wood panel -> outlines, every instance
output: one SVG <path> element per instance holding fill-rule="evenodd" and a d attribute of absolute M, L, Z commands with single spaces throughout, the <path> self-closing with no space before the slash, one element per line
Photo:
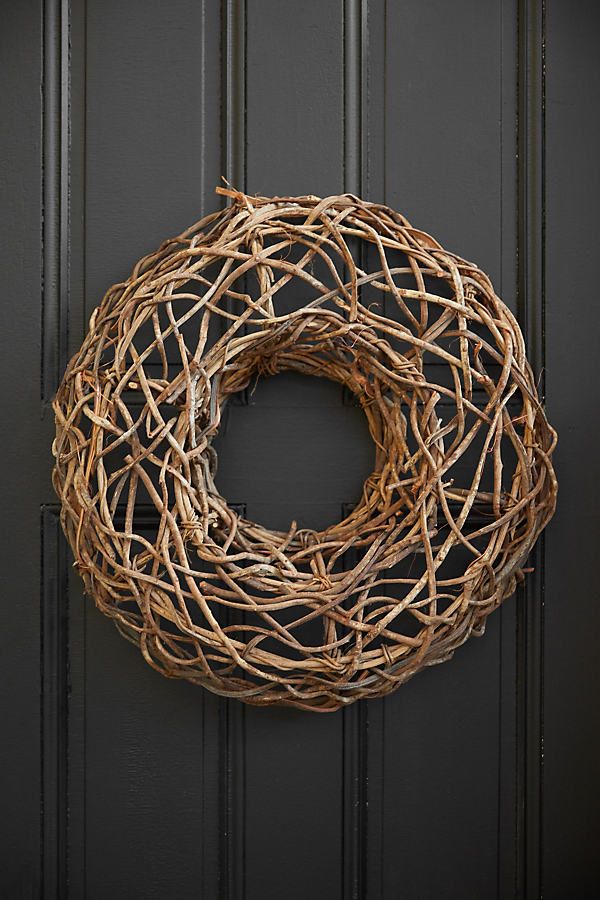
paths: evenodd
<path fill-rule="evenodd" d="M 597 40 L 600 17 L 597 3 L 579 3 L 576 17 L 563 2 L 549 0 L 546 13 L 545 194 L 544 213 L 545 377 L 548 411 L 560 434 L 556 469 L 559 480 L 559 513 L 546 538 L 543 667 L 545 677 L 543 714 L 544 734 L 542 853 L 544 896 L 553 900 L 566 896 L 587 897 L 597 892 L 597 885 L 600 778 L 597 762 L 600 728 L 597 697 L 598 667 L 595 640 L 599 625 L 600 595 L 593 569 L 600 529 L 599 460 L 596 443 L 599 437 L 597 352 L 598 326 L 594 240 L 600 184 L 597 161 L 600 148 L 598 117 L 593 113 L 600 101 L 600 74 L 598 65 Z M 589 249 L 587 235 L 593 236 Z"/>
<path fill-rule="evenodd" d="M 516 150 L 515 92 L 502 76 L 515 70 L 515 37 L 503 30 L 503 14 L 514 12 L 508 4 L 468 2 L 455 6 L 436 2 L 427 4 L 387 4 L 386 49 L 385 168 L 386 200 L 449 248 L 475 261 L 492 277 L 507 302 L 514 308 L 516 277 L 513 258 L 509 258 L 516 215 L 514 164 L 502 151 L 505 140 Z M 509 848 L 498 840 L 515 834 L 514 811 L 506 804 L 504 793 L 512 799 L 514 790 L 505 765 L 505 753 L 513 753 L 515 720 L 514 674 L 515 598 L 487 622 L 485 637 L 462 646 L 449 666 L 424 672 L 408 687 L 385 700 L 382 895 L 392 897 L 396 889 L 406 896 L 446 897 L 510 895 L 514 866 Z M 457 859 L 465 860 L 457 873 Z"/>
<path fill-rule="evenodd" d="M 213 190 L 220 170 L 221 17 L 218 6 L 182 0 L 167 4 L 97 2 L 88 0 L 86 9 L 85 300 L 87 318 L 109 284 L 126 276 L 135 260 L 215 206 Z M 169 683 L 140 662 L 137 651 L 120 640 L 112 625 L 88 607 L 85 630 L 85 831 L 85 888 L 87 898 L 125 895 L 146 897 L 181 896 L 193 886 L 215 896 L 218 873 L 219 783 L 217 704 L 215 698 L 183 683 Z"/>
<path fill-rule="evenodd" d="M 38 896 L 45 866 L 40 814 L 44 814 L 41 775 L 40 663 L 41 541 L 39 488 L 46 466 L 47 449 L 39 444 L 42 342 L 41 321 L 41 292 L 43 265 L 40 230 L 43 111 L 40 89 L 43 65 L 39 50 L 42 40 L 42 8 L 36 0 L 27 0 L 3 9 L 0 104 L 2 123 L 2 170 L 0 178 L 0 202 L 3 229 L 0 247 L 3 297 L 0 306 L 2 409 L 3 420 L 1 497 L 3 526 L 0 550 L 2 565 L 2 677 L 0 681 L 0 708 L 2 716 L 0 763 L 3 828 L 0 846 L 0 892 L 6 896 Z"/>
<path fill-rule="evenodd" d="M 275 0 L 248 0 L 246 11 L 246 98 L 245 187 L 250 191 L 270 194 L 336 192 L 343 188 L 344 131 L 342 103 L 344 77 L 343 58 L 344 36 L 342 2 L 331 3 L 330 15 L 324 17 L 320 0 L 283 6 Z M 334 896 L 338 890 L 341 859 L 343 730 L 341 716 L 307 716 L 299 711 L 249 708 L 245 712 L 245 773 L 244 882 L 237 897 L 263 898 L 266 884 L 273 896 L 306 897 L 317 889 L 324 896 Z M 341 408 L 341 390 L 327 391 L 328 385 L 317 382 L 311 393 L 313 410 L 305 408 L 308 390 L 302 390 L 302 379 L 296 379 L 297 400 L 286 396 L 285 378 L 278 377 L 268 389 L 257 392 L 258 407 L 232 408 L 231 443 L 235 444 L 235 419 L 266 415 L 265 424 L 251 429 L 254 452 L 265 454 L 270 437 L 269 418 L 281 421 L 282 414 L 292 417 L 287 424 L 296 440 L 296 454 L 288 444 L 288 460 L 303 452 L 297 441 L 303 426 L 329 430 L 327 418 Z M 279 485 L 287 501 L 282 509 L 276 486 L 248 506 L 248 514 L 267 521 L 290 511 L 303 493 L 301 511 L 314 520 L 320 514 L 309 506 L 336 495 L 336 488 L 323 476 L 313 487 L 294 477 L 296 488 Z M 326 520 L 340 515 L 341 504 L 338 490 L 337 504 L 320 512 Z M 330 460 L 336 455 L 332 446 L 323 448 Z M 338 454 L 344 450 L 335 442 Z"/>

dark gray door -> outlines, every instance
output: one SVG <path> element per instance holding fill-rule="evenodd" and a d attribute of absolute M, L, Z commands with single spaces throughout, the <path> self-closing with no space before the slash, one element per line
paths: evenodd
<path fill-rule="evenodd" d="M 574 898 L 595 896 L 598 799 L 597 642 L 600 624 L 596 559 L 599 528 L 596 375 L 599 308 L 596 296 L 600 137 L 596 115 L 600 97 L 597 3 L 560 0 L 222 0 L 23 0 L 2 5 L 2 435 L 2 724 L 2 897 L 61 898 L 402 898 Z M 51 399 L 67 359 L 81 340 L 87 319 L 109 285 L 127 276 L 137 258 L 220 204 L 213 190 L 223 174 L 240 189 L 267 194 L 355 192 L 393 206 L 448 247 L 482 266 L 519 317 L 559 441 L 556 460 L 560 489 L 558 513 L 532 560 L 536 572 L 490 621 L 484 638 L 467 643 L 451 663 L 426 671 L 384 701 L 366 702 L 332 715 L 247 708 L 155 674 L 82 595 L 60 528 L 50 483 Z M 296 514 L 312 525 L 336 518 L 354 498 L 370 462 L 370 442 L 360 415 L 335 387 L 279 376 L 231 408 L 221 439 L 221 490 L 252 517 L 276 526 Z"/>

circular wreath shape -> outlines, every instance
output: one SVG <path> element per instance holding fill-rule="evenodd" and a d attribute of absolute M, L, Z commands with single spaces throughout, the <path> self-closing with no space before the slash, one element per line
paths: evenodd
<path fill-rule="evenodd" d="M 483 634 L 487 616 L 514 592 L 534 542 L 555 511 L 557 487 L 551 459 L 557 436 L 545 417 L 517 321 L 479 267 L 451 253 L 392 209 L 348 195 L 265 198 L 217 187 L 231 202 L 138 262 L 128 280 L 111 288 L 91 317 L 88 335 L 68 366 L 54 403 L 56 425 L 54 485 L 62 505 L 62 522 L 88 593 L 155 669 L 255 705 L 282 704 L 328 712 L 361 698 L 385 695 L 426 666 L 443 662 L 472 634 Z M 292 524 L 282 533 L 248 520 L 228 504 L 215 485 L 216 454 L 212 445 L 228 398 L 262 378 L 287 370 L 330 379 L 344 386 L 364 412 L 374 444 L 374 466 L 357 503 L 340 522 L 320 531 Z"/>

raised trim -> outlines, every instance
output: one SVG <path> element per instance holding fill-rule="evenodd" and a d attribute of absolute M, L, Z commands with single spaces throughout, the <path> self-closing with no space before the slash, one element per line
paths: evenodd
<path fill-rule="evenodd" d="M 231 185 L 242 191 L 246 191 L 246 0 L 222 0 L 222 16 L 223 42 L 222 46 L 223 70 L 222 123 L 222 163 L 223 175 Z"/>
<path fill-rule="evenodd" d="M 354 899 L 364 897 L 366 890 L 368 850 L 368 803 L 369 767 L 368 739 L 369 711 L 365 703 L 356 703 L 342 710 L 342 755 L 343 777 L 342 816 L 342 862 L 343 896 Z M 363 163 L 367 155 L 363 143 L 366 132 L 364 114 L 366 105 L 363 101 L 366 89 L 368 41 L 367 36 L 367 3 L 363 0 L 343 0 L 343 82 L 344 102 L 343 163 L 344 191 L 360 196 L 365 185 Z M 342 391 L 342 402 L 349 406 L 352 402 Z M 348 504 L 343 504 L 342 515 L 346 515 Z"/>
<path fill-rule="evenodd" d="M 540 394 L 544 397 L 545 265 L 545 0 L 518 0 L 517 128 L 517 312 L 525 337 L 530 362 L 539 379 Z M 543 710 L 544 581 L 544 539 L 542 535 L 532 554 L 530 562 L 534 569 L 517 593 L 517 790 L 516 795 L 517 838 L 516 859 L 517 896 L 525 898 L 542 897 Z"/>
<path fill-rule="evenodd" d="M 44 4 L 43 61 L 42 234 L 42 325 L 41 392 L 43 402 L 49 402 L 52 398 L 67 360 L 68 330 L 67 311 L 68 307 L 69 225 L 70 182 L 69 175 L 69 154 L 70 134 L 69 121 L 70 99 L 70 33 L 68 0 L 47 0 Z"/>
<path fill-rule="evenodd" d="M 40 636 L 41 710 L 41 851 L 40 870 L 42 874 L 42 896 L 46 898 L 66 897 L 68 892 L 68 821 L 69 799 L 68 781 L 69 687 L 69 611 L 68 580 L 65 541 L 62 539 L 58 505 L 41 506 L 41 581 Z"/>
<path fill-rule="evenodd" d="M 219 896 L 226 900 L 241 900 L 245 893 L 245 834 L 246 776 L 246 718 L 244 705 L 236 700 L 219 698 L 219 739 L 221 751 L 219 755 Z M 247 0 L 222 0 L 222 118 L 221 151 L 223 175 L 230 184 L 240 190 L 246 191 L 246 26 Z"/>

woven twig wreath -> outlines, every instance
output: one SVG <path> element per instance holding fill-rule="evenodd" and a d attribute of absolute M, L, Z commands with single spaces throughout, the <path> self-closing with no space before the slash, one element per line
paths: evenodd
<path fill-rule="evenodd" d="M 168 676 L 189 679 L 219 694 L 262 705 L 280 702 L 327 712 L 360 698 L 385 695 L 425 666 L 445 661 L 473 633 L 482 634 L 487 616 L 514 591 L 534 542 L 554 512 L 557 487 L 550 459 L 557 438 L 540 405 L 519 326 L 480 269 L 446 250 L 391 209 L 350 196 L 278 198 L 250 197 L 234 190 L 217 189 L 233 201 L 137 263 L 129 280 L 110 289 L 92 317 L 87 337 L 69 365 L 56 398 L 55 487 L 62 502 L 62 522 L 88 592 L 150 664 Z M 215 485 L 216 455 L 212 446 L 227 399 L 256 380 L 285 370 L 323 377 L 343 384 L 364 410 L 375 447 L 375 462 L 358 503 L 342 521 L 320 532 L 292 525 L 284 534 L 248 520 L 230 507 Z"/>

